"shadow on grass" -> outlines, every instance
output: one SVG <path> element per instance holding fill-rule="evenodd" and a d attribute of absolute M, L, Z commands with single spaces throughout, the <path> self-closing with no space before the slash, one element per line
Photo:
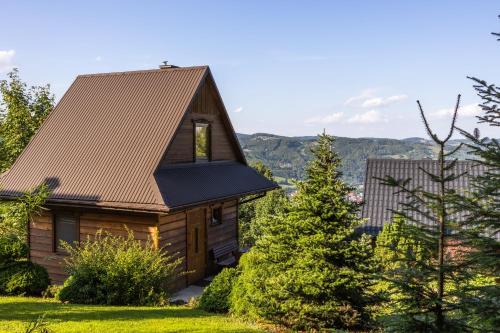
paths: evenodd
<path fill-rule="evenodd" d="M 45 313 L 46 315 L 46 320 L 63 321 L 115 320 L 125 321 L 130 320 L 164 319 L 171 318 L 203 318 L 217 316 L 200 310 L 195 310 L 187 308 L 177 307 L 158 307 L 102 306 L 80 305 L 66 304 L 47 302 L 26 301 L 28 302 L 15 302 L 0 304 L 0 321 L 5 320 L 13 320 L 26 321 Z"/>

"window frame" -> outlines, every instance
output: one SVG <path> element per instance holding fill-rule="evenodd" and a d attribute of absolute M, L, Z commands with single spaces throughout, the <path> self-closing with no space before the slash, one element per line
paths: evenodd
<path fill-rule="evenodd" d="M 211 206 L 210 225 L 211 226 L 217 226 L 223 224 L 224 220 L 223 215 L 224 211 L 223 208 L 223 204 L 218 204 L 220 205 L 215 205 Z M 215 222 L 214 217 L 214 211 L 216 210 L 220 210 L 220 220 L 217 222 Z"/>
<path fill-rule="evenodd" d="M 210 122 L 204 119 L 194 119 L 193 122 L 193 161 L 196 163 L 201 163 L 210 162 L 212 159 L 212 127 Z M 207 130 L 207 158 L 198 158 L 196 152 L 197 132 L 196 134 L 197 127 L 205 127 Z"/>
<path fill-rule="evenodd" d="M 57 216 L 72 216 L 75 220 L 75 237 L 73 243 L 78 245 L 80 241 L 80 214 L 77 212 L 64 210 L 60 210 L 52 212 L 52 224 L 53 228 L 52 233 L 52 247 L 53 253 L 66 253 L 66 251 L 59 247 L 59 243 L 60 239 L 58 239 L 57 234 Z"/>

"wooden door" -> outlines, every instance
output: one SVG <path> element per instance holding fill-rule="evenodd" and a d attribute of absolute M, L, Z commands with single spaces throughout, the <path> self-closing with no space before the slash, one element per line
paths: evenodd
<path fill-rule="evenodd" d="M 187 254 L 188 278 L 188 285 L 202 279 L 205 277 L 206 259 L 206 214 L 205 209 L 198 209 L 187 212 Z"/>

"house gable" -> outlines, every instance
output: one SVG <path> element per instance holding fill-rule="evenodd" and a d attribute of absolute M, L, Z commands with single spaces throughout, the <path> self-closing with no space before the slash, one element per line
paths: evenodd
<path fill-rule="evenodd" d="M 210 123 L 211 140 L 211 161 L 237 161 L 245 163 L 244 157 L 216 86 L 211 74 L 208 73 L 198 90 L 192 101 L 176 134 L 166 152 L 159 166 L 160 168 L 179 163 L 189 163 L 194 161 L 194 125 L 195 121 L 204 121 Z"/>

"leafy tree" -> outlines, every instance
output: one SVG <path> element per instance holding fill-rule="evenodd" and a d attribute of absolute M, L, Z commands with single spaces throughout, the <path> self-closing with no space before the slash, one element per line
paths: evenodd
<path fill-rule="evenodd" d="M 5 202 L 2 205 L 2 210 L 0 218 L 0 263 L 14 261 L 22 258 L 28 256 L 28 230 L 29 224 L 34 216 L 40 214 L 43 209 L 43 205 L 50 194 L 50 190 L 46 184 L 42 183 L 39 187 L 34 190 L 25 192 L 17 201 Z"/>
<path fill-rule="evenodd" d="M 242 246 L 249 247 L 254 245 L 256 240 L 260 237 L 261 233 L 262 225 L 268 221 L 268 216 L 274 216 L 283 210 L 287 200 L 285 192 L 281 189 L 276 189 L 266 194 L 264 197 L 242 204 L 239 212 L 240 242 Z M 261 162 L 257 162 L 251 165 L 255 170 L 270 180 L 274 181 L 273 175 L 270 169 Z"/>
<path fill-rule="evenodd" d="M 54 97 L 50 92 L 50 86 L 34 86 L 30 88 L 20 79 L 18 70 L 15 69 L 7 75 L 9 79 L 0 81 L 0 91 L 2 99 L 2 103 L 0 103 L 0 171 L 4 171 L 9 168 L 25 147 L 48 114 L 53 107 L 54 103 Z"/>
<path fill-rule="evenodd" d="M 371 317 L 366 308 L 373 300 L 367 293 L 370 284 L 371 262 L 371 248 L 369 236 L 357 236 L 354 230 L 361 222 L 357 214 L 359 205 L 348 200 L 347 195 L 353 189 L 342 181 L 339 170 L 340 160 L 337 153 L 333 151 L 334 137 L 324 134 L 319 136 L 318 143 L 312 148 L 313 158 L 306 170 L 306 180 L 297 183 L 298 190 L 285 210 L 274 216 L 270 216 L 261 231 L 261 235 L 252 249 L 242 257 L 240 262 L 241 274 L 237 280 L 231 296 L 231 309 L 233 313 L 253 318 L 264 319 L 298 329 L 349 328 L 365 326 Z"/>

